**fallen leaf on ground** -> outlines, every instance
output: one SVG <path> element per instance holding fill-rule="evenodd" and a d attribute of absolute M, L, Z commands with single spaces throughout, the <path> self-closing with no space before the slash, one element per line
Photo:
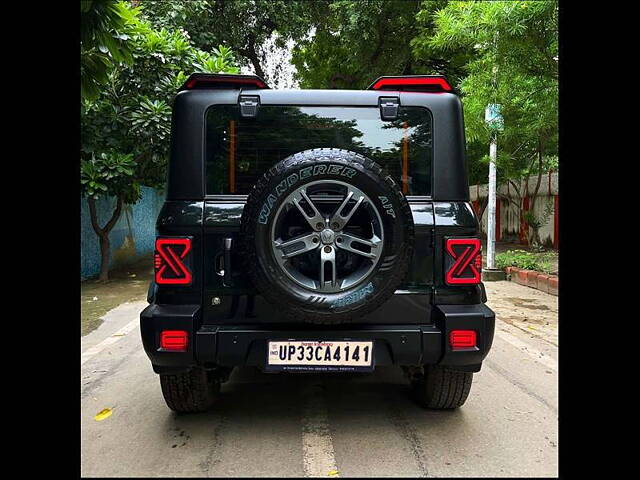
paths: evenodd
<path fill-rule="evenodd" d="M 335 476 L 339 474 L 338 470 L 332 470 L 328 472 L 328 476 Z"/>
<path fill-rule="evenodd" d="M 97 421 L 101 421 L 111 416 L 112 414 L 112 409 L 108 408 L 105 408 L 96 414 L 94 418 Z"/>
<path fill-rule="evenodd" d="M 124 333 L 116 333 L 111 336 L 116 337 L 127 335 Z"/>

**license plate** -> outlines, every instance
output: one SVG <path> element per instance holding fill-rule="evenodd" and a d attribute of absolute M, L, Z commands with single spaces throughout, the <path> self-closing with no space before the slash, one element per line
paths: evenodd
<path fill-rule="evenodd" d="M 295 371 L 339 371 L 348 372 L 373 370 L 373 341 L 342 341 L 286 340 L 284 341 L 268 341 L 267 363 L 266 368 L 272 371 L 278 370 Z"/>

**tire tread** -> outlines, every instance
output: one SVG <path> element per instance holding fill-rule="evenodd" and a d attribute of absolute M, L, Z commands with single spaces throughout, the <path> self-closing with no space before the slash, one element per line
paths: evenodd
<path fill-rule="evenodd" d="M 436 409 L 453 409 L 458 408 L 463 405 L 466 401 L 470 392 L 473 376 L 472 372 L 457 371 L 446 367 L 435 365 L 429 365 L 424 367 L 425 371 L 424 377 L 415 381 L 413 385 L 414 393 L 419 404 L 425 408 Z"/>
<path fill-rule="evenodd" d="M 191 413 L 207 411 L 212 405 L 219 391 L 219 384 L 216 380 L 210 381 L 205 370 L 200 368 L 194 368 L 187 372 L 175 374 L 160 374 L 160 382 L 162 391 L 166 404 L 171 410 L 182 413 Z"/>

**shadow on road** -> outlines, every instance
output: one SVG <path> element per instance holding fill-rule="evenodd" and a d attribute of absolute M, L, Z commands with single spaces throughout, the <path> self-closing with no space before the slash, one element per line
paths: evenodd
<path fill-rule="evenodd" d="M 173 420 L 185 427 L 210 420 L 219 421 L 222 415 L 234 423 L 245 418 L 259 416 L 260 420 L 275 425 L 281 420 L 299 419 L 302 414 L 305 397 L 310 391 L 323 395 L 331 416 L 332 424 L 345 426 L 342 422 L 357 423 L 361 420 L 383 415 L 392 420 L 401 414 L 411 415 L 411 422 L 430 421 L 454 423 L 464 417 L 463 410 L 437 411 L 423 409 L 413 401 L 409 384 L 399 367 L 378 367 L 374 373 L 338 373 L 334 374 L 292 373 L 269 374 L 252 367 L 236 368 L 228 381 L 222 385 L 220 397 L 210 412 L 199 414 L 178 414 L 168 411 L 169 421 Z"/>

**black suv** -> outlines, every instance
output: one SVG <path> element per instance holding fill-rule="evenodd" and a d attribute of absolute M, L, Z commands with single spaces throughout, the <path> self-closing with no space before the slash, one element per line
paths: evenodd
<path fill-rule="evenodd" d="M 142 340 L 169 407 L 181 413 L 208 410 L 234 366 L 254 366 L 268 372 L 368 372 L 381 365 L 400 365 L 410 380 L 418 403 L 428 408 L 447 409 L 461 406 L 469 394 L 472 378 L 490 349 L 494 332 L 494 313 L 485 305 L 486 295 L 481 279 L 482 260 L 478 221 L 469 202 L 462 105 L 443 76 L 380 77 L 366 90 L 272 90 L 260 77 L 245 75 L 192 74 L 176 96 L 173 111 L 167 197 L 157 221 L 155 276 L 149 290 L 149 305 L 140 315 Z"/>

